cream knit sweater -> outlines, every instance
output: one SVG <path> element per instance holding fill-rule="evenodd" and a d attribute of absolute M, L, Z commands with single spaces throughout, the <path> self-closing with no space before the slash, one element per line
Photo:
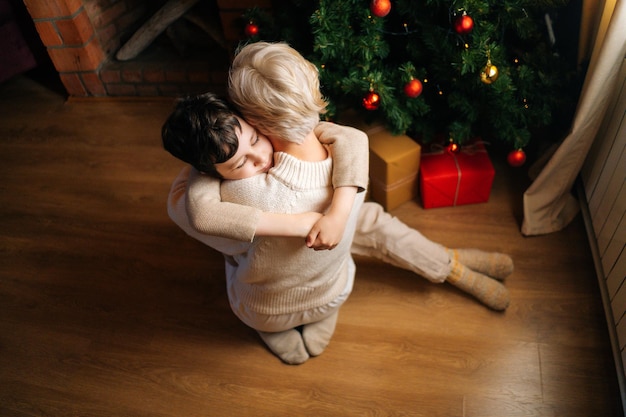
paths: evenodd
<path fill-rule="evenodd" d="M 202 187 L 196 189 L 190 188 L 186 196 L 187 215 L 193 228 L 200 233 L 251 242 L 254 237 L 261 211 L 260 207 L 238 205 L 220 197 L 220 181 L 205 176 L 192 169 L 189 175 L 189 183 L 193 184 L 199 181 L 203 183 Z M 345 186 L 357 186 L 361 192 L 367 187 L 369 179 L 369 147 L 367 135 L 361 131 L 350 127 L 327 122 L 320 122 L 314 132 L 322 144 L 328 144 L 333 161 L 332 178 L 332 184 L 334 188 Z M 283 207 L 274 212 L 283 212 Z"/>
<path fill-rule="evenodd" d="M 337 298 L 346 287 L 349 279 L 349 272 L 354 270 L 350 251 L 358 214 L 362 204 L 364 193 L 359 193 L 354 205 L 341 242 L 333 250 L 315 251 L 307 247 L 302 238 L 256 237 L 246 252 L 232 256 L 235 267 L 227 268 L 230 300 L 234 307 L 242 303 L 247 310 L 262 314 L 287 314 L 310 309 L 325 305 Z M 293 213 L 308 211 L 324 212 L 330 204 L 333 192 L 331 181 L 332 159 L 319 162 L 302 162 L 285 153 L 275 153 L 275 167 L 266 175 L 261 175 L 243 180 L 222 182 L 222 199 L 239 204 L 254 206 L 266 211 Z"/>
<path fill-rule="evenodd" d="M 335 299 L 345 289 L 351 262 L 350 248 L 358 214 L 365 194 L 358 193 L 343 239 L 333 251 L 314 251 L 306 247 L 302 238 L 253 238 L 261 210 L 290 213 L 309 211 L 325 211 L 331 201 L 333 186 L 358 186 L 361 190 L 366 187 L 368 176 L 368 157 L 367 136 L 358 130 L 329 123 L 321 123 L 316 129 L 317 138 L 326 143 L 333 143 L 337 165 L 333 172 L 331 159 L 319 162 L 303 162 L 283 153 L 275 153 L 275 166 L 269 173 L 244 180 L 222 182 L 220 203 L 220 182 L 185 167 L 172 186 L 168 201 L 168 211 L 172 220 L 192 236 L 226 255 L 226 270 L 229 283 L 229 297 L 234 306 L 242 303 L 247 309 L 262 314 L 287 314 L 322 306 Z M 222 237 L 241 240 L 234 241 Z"/>

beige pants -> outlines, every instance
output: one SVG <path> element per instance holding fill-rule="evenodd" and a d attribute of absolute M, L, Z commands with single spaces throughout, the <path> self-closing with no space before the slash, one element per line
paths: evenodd
<path fill-rule="evenodd" d="M 413 272 L 435 283 L 440 283 L 444 281 L 450 272 L 450 259 L 445 248 L 439 244 L 426 239 L 421 233 L 403 223 L 397 218 L 386 212 L 379 203 L 365 202 L 361 208 L 351 249 L 352 254 L 376 258 L 390 264 Z M 344 291 L 337 299 L 326 305 L 314 309 L 302 311 L 293 314 L 271 315 L 260 314 L 246 309 L 239 305 L 233 305 L 231 295 L 231 307 L 236 315 L 246 324 L 255 329 L 268 332 L 275 332 L 287 330 L 303 324 L 319 321 L 332 314 L 344 303 L 350 294 L 354 280 L 354 270 L 351 270 L 348 285 Z"/>
<path fill-rule="evenodd" d="M 237 301 L 238 298 L 232 289 L 231 283 L 227 280 L 227 284 L 230 306 L 235 315 L 244 323 L 258 331 L 271 332 L 278 332 L 292 329 L 298 326 L 317 322 L 326 318 L 335 313 L 343 304 L 348 298 L 353 288 L 355 277 L 355 264 L 351 258 L 348 265 L 348 280 L 344 289 L 340 295 L 334 300 L 324 305 L 318 307 L 287 314 L 273 314 L 271 315 L 259 313 L 251 310 Z"/>
<path fill-rule="evenodd" d="M 446 249 L 441 245 L 429 240 L 416 230 L 411 228 L 395 217 L 384 211 L 383 207 L 376 203 L 370 202 L 365 202 L 360 210 L 355 233 L 351 249 L 352 254 L 376 258 L 390 264 L 413 272 L 435 283 L 442 283 L 450 272 L 450 260 Z M 269 332 L 283 331 L 304 324 L 318 321 L 334 313 L 346 300 L 351 292 L 354 279 L 354 270 L 351 269 L 349 282 L 343 293 L 334 301 L 324 306 L 291 314 L 275 315 L 266 315 L 253 312 L 238 304 L 233 304 L 234 295 L 229 293 L 229 297 L 233 311 L 244 323 L 257 330 Z M 351 268 L 355 265 L 351 262 Z"/>
<path fill-rule="evenodd" d="M 411 228 L 395 217 L 384 211 L 382 206 L 373 202 L 365 202 L 360 210 L 355 234 L 351 250 L 352 254 L 376 258 L 393 265 L 413 272 L 435 283 L 442 283 L 450 272 L 450 260 L 446 249 L 441 245 L 429 240 L 416 230 Z"/>

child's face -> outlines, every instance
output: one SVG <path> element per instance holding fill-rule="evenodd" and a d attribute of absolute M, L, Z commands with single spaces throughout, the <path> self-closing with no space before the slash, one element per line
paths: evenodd
<path fill-rule="evenodd" d="M 239 141 L 238 149 L 235 155 L 226 161 L 215 165 L 217 171 L 222 175 L 224 179 L 233 180 L 248 178 L 259 174 L 266 173 L 273 165 L 273 148 L 271 142 L 264 136 L 260 134 L 250 125 L 240 118 L 238 118 L 241 125 L 241 129 L 237 134 Z"/>

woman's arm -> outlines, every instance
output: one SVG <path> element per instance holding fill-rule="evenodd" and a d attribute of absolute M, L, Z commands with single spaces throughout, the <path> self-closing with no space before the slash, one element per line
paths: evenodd
<path fill-rule="evenodd" d="M 190 225 L 200 233 L 245 241 L 252 241 L 261 215 L 261 210 L 254 208 L 221 201 L 220 194 L 220 180 L 201 173 L 192 168 L 189 177 L 186 195 L 186 207 Z"/>
<path fill-rule="evenodd" d="M 305 238 L 313 226 L 323 215 L 312 212 L 297 214 L 268 213 L 253 207 L 221 201 L 220 190 L 220 180 L 200 173 L 192 168 L 189 178 L 186 200 L 187 213 L 190 225 L 197 231 L 204 234 L 244 241 L 251 241 L 256 236 L 299 237 Z"/>

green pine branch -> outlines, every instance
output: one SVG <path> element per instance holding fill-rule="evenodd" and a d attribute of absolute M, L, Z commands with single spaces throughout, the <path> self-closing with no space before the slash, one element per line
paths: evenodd
<path fill-rule="evenodd" d="M 253 18 L 261 21 L 259 39 L 288 41 L 319 67 L 322 90 L 329 101 L 327 117 L 332 119 L 347 109 L 360 111 L 365 117 L 383 117 L 392 133 L 405 133 L 428 140 L 440 135 L 462 143 L 478 135 L 507 143 L 514 148 L 524 147 L 531 141 L 533 129 L 551 124 L 553 112 L 567 99 L 567 86 L 571 86 L 573 70 L 565 65 L 548 43 L 543 15 L 567 4 L 567 0 L 462 0 L 458 1 L 428 0 L 392 0 L 392 13 L 382 18 L 371 15 L 369 0 L 320 0 L 316 2 L 282 1 L 281 7 L 269 18 L 255 9 Z M 475 26 L 470 34 L 457 34 L 453 27 L 454 20 L 464 13 L 472 17 Z M 412 77 L 420 79 L 425 87 L 418 98 L 406 97 L 403 87 Z M 363 108 L 362 99 L 371 90 L 377 92 L 382 100 L 379 109 L 372 112 Z M 498 69 L 498 79 L 490 84 L 482 83 L 480 74 L 489 62 Z"/>

